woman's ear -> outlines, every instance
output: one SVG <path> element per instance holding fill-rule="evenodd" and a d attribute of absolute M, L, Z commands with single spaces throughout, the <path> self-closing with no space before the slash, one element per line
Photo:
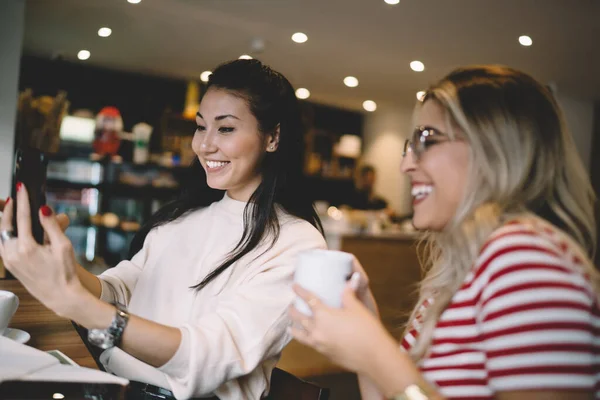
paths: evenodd
<path fill-rule="evenodd" d="M 269 152 L 275 152 L 277 149 L 279 144 L 280 132 L 280 125 L 278 124 L 273 133 L 269 135 L 268 136 L 267 147 L 266 151 Z"/>

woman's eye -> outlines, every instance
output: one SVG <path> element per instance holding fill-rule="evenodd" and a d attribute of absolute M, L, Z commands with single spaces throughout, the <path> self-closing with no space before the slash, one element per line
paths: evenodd
<path fill-rule="evenodd" d="M 445 141 L 445 140 L 437 138 L 428 138 L 423 142 L 423 146 L 426 150 L 427 149 L 437 144 L 442 143 Z"/>
<path fill-rule="evenodd" d="M 219 127 L 219 132 L 224 133 L 229 133 L 234 131 L 234 128 L 230 127 L 221 127 L 220 129 Z"/>
<path fill-rule="evenodd" d="M 205 131 L 207 129 L 203 126 L 199 125 L 197 125 L 196 130 L 197 132 L 201 131 Z"/>

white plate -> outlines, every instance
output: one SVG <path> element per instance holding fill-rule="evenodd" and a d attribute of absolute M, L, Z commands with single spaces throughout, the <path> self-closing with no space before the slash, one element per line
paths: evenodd
<path fill-rule="evenodd" d="M 22 344 L 27 343 L 30 339 L 30 334 L 24 331 L 19 329 L 7 328 L 4 333 L 3 336 Z"/>

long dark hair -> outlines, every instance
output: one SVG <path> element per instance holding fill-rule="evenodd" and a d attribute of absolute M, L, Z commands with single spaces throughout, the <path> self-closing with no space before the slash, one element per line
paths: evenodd
<path fill-rule="evenodd" d="M 292 86 L 284 76 L 258 61 L 254 60 L 236 60 L 220 65 L 209 78 L 207 90 L 211 88 L 225 90 L 246 100 L 252 113 L 258 121 L 258 128 L 263 135 L 274 134 L 279 127 L 279 139 L 277 151 L 266 154 L 261 167 L 262 181 L 250 198 L 245 208 L 243 218 L 243 233 L 241 238 L 222 263 L 193 288 L 200 290 L 232 265 L 254 249 L 268 237 L 272 238 L 269 248 L 273 246 L 279 237 L 280 225 L 275 205 L 282 207 L 285 212 L 309 222 L 323 234 L 322 225 L 306 189 L 302 172 L 304 143 L 303 138 L 304 131 L 299 104 Z M 188 184 L 178 199 L 166 205 L 151 217 L 133 239 L 130 248 L 130 257 L 142 249 L 146 236 L 154 228 L 177 219 L 193 211 L 207 206 L 223 197 L 223 191 L 207 189 L 205 172 L 197 158 L 190 167 L 193 181 Z"/>

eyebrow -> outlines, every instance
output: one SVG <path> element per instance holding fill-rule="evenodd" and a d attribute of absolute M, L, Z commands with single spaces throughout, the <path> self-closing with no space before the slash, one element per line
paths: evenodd
<path fill-rule="evenodd" d="M 220 115 L 216 117 L 215 118 L 216 121 L 220 121 L 227 118 L 231 118 L 239 120 L 239 118 L 233 115 L 229 114 L 224 114 L 226 115 Z M 196 116 L 202 119 L 204 119 L 204 118 L 198 111 L 196 115 Z"/>

